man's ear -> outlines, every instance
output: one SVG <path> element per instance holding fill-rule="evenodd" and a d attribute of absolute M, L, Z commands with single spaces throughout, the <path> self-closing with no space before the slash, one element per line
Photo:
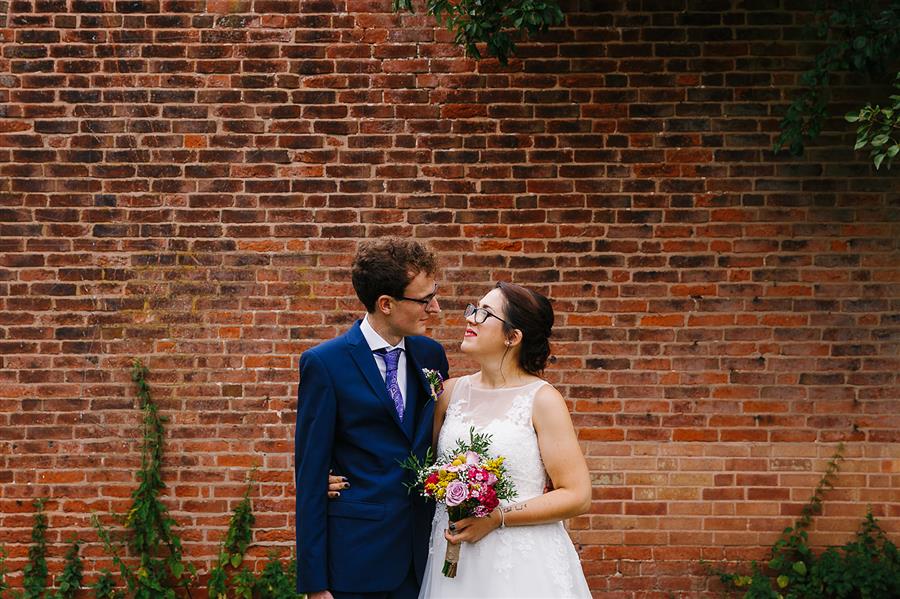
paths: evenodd
<path fill-rule="evenodd" d="M 386 316 L 391 314 L 392 307 L 392 301 L 389 295 L 382 295 L 377 298 L 375 305 L 376 311 Z"/>

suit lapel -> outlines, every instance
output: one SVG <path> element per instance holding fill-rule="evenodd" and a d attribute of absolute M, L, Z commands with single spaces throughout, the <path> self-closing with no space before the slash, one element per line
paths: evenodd
<path fill-rule="evenodd" d="M 395 423 L 406 433 L 392 400 L 387 392 L 387 388 L 372 354 L 371 350 L 359 328 L 359 322 L 347 333 L 347 340 L 351 357 L 382 405 L 388 412 Z"/>
<path fill-rule="evenodd" d="M 423 428 L 426 428 L 430 437 L 433 424 L 433 405 L 428 410 L 429 404 L 434 404 L 429 385 L 421 366 L 417 360 L 414 352 L 415 345 L 408 337 L 406 341 L 407 353 L 407 369 L 413 369 L 414 373 L 408 371 L 408 377 L 415 385 L 409 385 L 416 390 L 409 389 L 409 397 L 416 397 L 416 410 L 415 414 L 416 420 L 412 436 L 417 437 Z"/>

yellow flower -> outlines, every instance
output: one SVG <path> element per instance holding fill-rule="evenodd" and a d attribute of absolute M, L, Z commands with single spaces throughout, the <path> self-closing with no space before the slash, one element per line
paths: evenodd
<path fill-rule="evenodd" d="M 498 457 L 487 461 L 484 466 L 486 470 L 498 476 L 500 475 L 500 472 L 504 459 L 503 457 Z"/>

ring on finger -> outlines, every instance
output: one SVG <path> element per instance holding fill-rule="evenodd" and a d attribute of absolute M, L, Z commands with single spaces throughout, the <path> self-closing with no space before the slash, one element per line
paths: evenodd
<path fill-rule="evenodd" d="M 456 530 L 456 525 L 454 522 L 450 522 L 449 525 L 449 529 L 451 532 L 455 532 Z"/>

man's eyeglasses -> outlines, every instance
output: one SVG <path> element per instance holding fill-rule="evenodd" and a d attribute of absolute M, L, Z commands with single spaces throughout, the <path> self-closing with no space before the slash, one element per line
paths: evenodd
<path fill-rule="evenodd" d="M 480 308 L 468 303 L 463 315 L 467 318 L 474 316 L 474 322 L 477 324 L 482 324 L 486 321 L 488 317 L 492 317 L 515 329 L 512 324 L 496 315 L 484 308 Z"/>
<path fill-rule="evenodd" d="M 435 299 L 437 292 L 437 285 L 435 285 L 433 292 L 423 298 L 413 298 L 404 296 L 396 297 L 394 299 L 408 301 L 418 303 L 424 306 L 428 306 Z"/>

